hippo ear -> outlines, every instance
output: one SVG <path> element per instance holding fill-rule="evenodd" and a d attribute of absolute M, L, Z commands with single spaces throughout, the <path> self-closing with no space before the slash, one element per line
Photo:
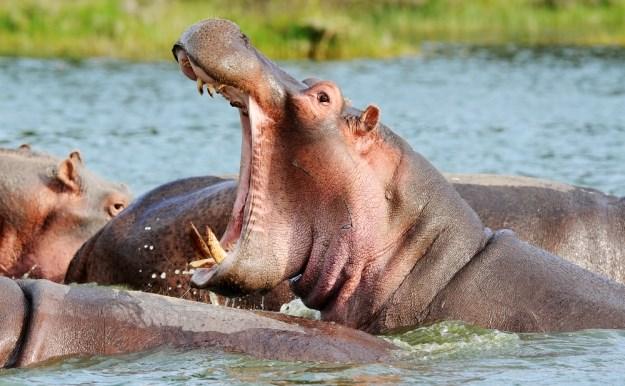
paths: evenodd
<path fill-rule="evenodd" d="M 322 81 L 318 78 L 314 77 L 311 77 L 304 79 L 302 82 L 309 87 L 311 87 L 315 84 L 320 82 Z"/>
<path fill-rule="evenodd" d="M 73 151 L 68 157 L 68 158 L 62 161 L 58 167 L 56 178 L 69 189 L 74 192 L 80 191 L 80 176 L 79 169 L 82 165 L 82 159 L 80 153 L 77 151 Z"/>
<path fill-rule="evenodd" d="M 378 107 L 374 105 L 369 105 L 358 118 L 357 124 L 354 127 L 354 132 L 356 140 L 355 143 L 355 149 L 363 155 L 368 153 L 371 147 L 375 143 L 378 132 L 377 129 L 380 115 L 380 111 Z"/>
<path fill-rule="evenodd" d="M 379 121 L 380 114 L 380 110 L 377 106 L 373 105 L 369 105 L 360 116 L 360 121 L 362 125 L 362 128 L 365 132 L 369 132 L 377 128 Z"/>
<path fill-rule="evenodd" d="M 74 161 L 79 163 L 81 166 L 83 163 L 82 156 L 78 150 L 75 150 L 70 153 L 69 158 L 70 159 L 74 160 Z"/>

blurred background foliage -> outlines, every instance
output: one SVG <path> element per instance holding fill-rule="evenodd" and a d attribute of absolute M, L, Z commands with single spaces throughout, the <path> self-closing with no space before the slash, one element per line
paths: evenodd
<path fill-rule="evenodd" d="M 169 59 L 172 44 L 186 27 L 202 18 L 223 17 L 237 22 L 258 48 L 272 58 L 285 59 L 299 58 L 338 59 L 361 57 L 384 57 L 414 54 L 425 41 L 464 43 L 480 45 L 516 44 L 521 45 L 625 45 L 625 0 L 336 0 L 332 1 L 264 0 L 211 0 L 0 0 L 0 55 L 75 58 L 103 56 L 142 60 Z"/>

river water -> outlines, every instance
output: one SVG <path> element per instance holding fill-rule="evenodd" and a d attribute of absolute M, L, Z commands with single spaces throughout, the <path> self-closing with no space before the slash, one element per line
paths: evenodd
<path fill-rule="evenodd" d="M 592 187 L 625 196 L 625 50 L 605 48 L 583 49 L 524 49 L 512 47 L 493 49 L 430 45 L 419 56 L 389 60 L 363 60 L 336 62 L 286 62 L 283 67 L 300 79 L 310 76 L 334 80 L 356 107 L 374 103 L 381 107 L 383 120 L 438 167 L 446 172 L 520 174 Z M 137 195 L 164 182 L 190 175 L 237 173 L 239 160 L 240 134 L 237 114 L 224 100 L 198 96 L 194 83 L 184 77 L 173 62 L 135 63 L 106 60 L 69 61 L 0 58 L 0 147 L 11 147 L 30 142 L 35 148 L 61 156 L 80 148 L 88 166 L 108 178 L 126 182 Z M 388 338 L 408 349 L 403 359 L 391 364 L 347 365 L 261 361 L 244 356 L 203 350 L 179 351 L 168 349 L 124 356 L 70 359 L 31 369 L 0 370 L 0 384 L 111 384 L 206 383 L 391 383 L 558 384 L 621 383 L 625 376 L 625 331 L 597 330 L 563 334 L 510 334 L 447 322 Z"/>

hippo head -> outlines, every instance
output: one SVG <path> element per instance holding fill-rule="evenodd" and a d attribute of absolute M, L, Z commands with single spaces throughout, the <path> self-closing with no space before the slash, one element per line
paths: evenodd
<path fill-rule="evenodd" d="M 71 258 L 78 248 L 112 218 L 121 212 L 129 204 L 130 196 L 126 186 L 109 182 L 95 175 L 85 167 L 78 151 L 71 152 L 67 158 L 63 160 L 31 151 L 28 146 L 22 146 L 18 151 L 2 150 L 1 155 L 3 172 L 8 176 L 0 185 L 3 199 L 0 205 L 0 249 L 7 252 L 0 258 L 0 272 L 10 276 L 26 276 L 62 281 Z"/>
<path fill-rule="evenodd" d="M 53 222 L 49 225 L 52 229 L 57 228 L 57 232 L 73 238 L 78 247 L 130 204 L 131 196 L 126 185 L 107 181 L 95 174 L 85 167 L 81 154 L 77 151 L 73 151 L 53 169 L 52 179 L 48 182 L 57 186 L 54 196 L 49 198 L 51 205 L 48 216 L 64 219 L 63 223 L 59 222 L 57 227 Z M 50 235 L 51 238 L 57 235 Z"/>
<path fill-rule="evenodd" d="M 237 196 L 230 222 L 220 242 L 227 253 L 221 263 L 210 269 L 197 270 L 192 279 L 193 285 L 231 296 L 270 289 L 289 278 L 294 291 L 308 307 L 321 310 L 324 318 L 357 327 L 363 326 L 381 309 L 418 261 L 433 249 L 440 250 L 441 233 L 455 229 L 447 222 L 454 212 L 423 218 L 439 208 L 454 208 L 463 205 L 455 192 L 434 168 L 380 122 L 380 110 L 374 105 L 362 111 L 347 106 L 339 88 L 330 81 L 298 82 L 253 48 L 236 25 L 226 20 L 205 20 L 190 27 L 172 49 L 183 73 L 203 87 L 221 94 L 239 109 L 243 132 L 241 166 Z M 455 223 L 480 221 L 461 211 Z M 414 190 L 414 186 L 423 186 L 425 191 Z M 480 234 L 476 244 L 483 242 Z"/>

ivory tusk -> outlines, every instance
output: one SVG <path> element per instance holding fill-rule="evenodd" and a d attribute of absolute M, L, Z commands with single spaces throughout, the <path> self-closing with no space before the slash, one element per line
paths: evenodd
<path fill-rule="evenodd" d="M 192 230 L 191 235 L 195 242 L 196 247 L 199 252 L 206 260 L 210 258 L 214 260 L 218 265 L 224 260 L 227 255 L 226 251 L 222 248 L 217 238 L 212 231 L 210 227 L 206 226 L 206 241 L 202 237 L 198 230 L 192 222 L 191 227 Z"/>
<path fill-rule="evenodd" d="M 206 258 L 208 259 L 203 259 L 190 262 L 187 264 L 192 268 L 199 268 L 206 265 L 211 265 L 215 264 L 215 260 L 212 258 Z"/>
<path fill-rule="evenodd" d="M 206 227 L 207 240 L 207 244 L 211 254 L 217 264 L 219 264 L 227 257 L 227 253 L 222 247 L 219 242 L 219 241 L 210 228 L 211 227 Z"/>

